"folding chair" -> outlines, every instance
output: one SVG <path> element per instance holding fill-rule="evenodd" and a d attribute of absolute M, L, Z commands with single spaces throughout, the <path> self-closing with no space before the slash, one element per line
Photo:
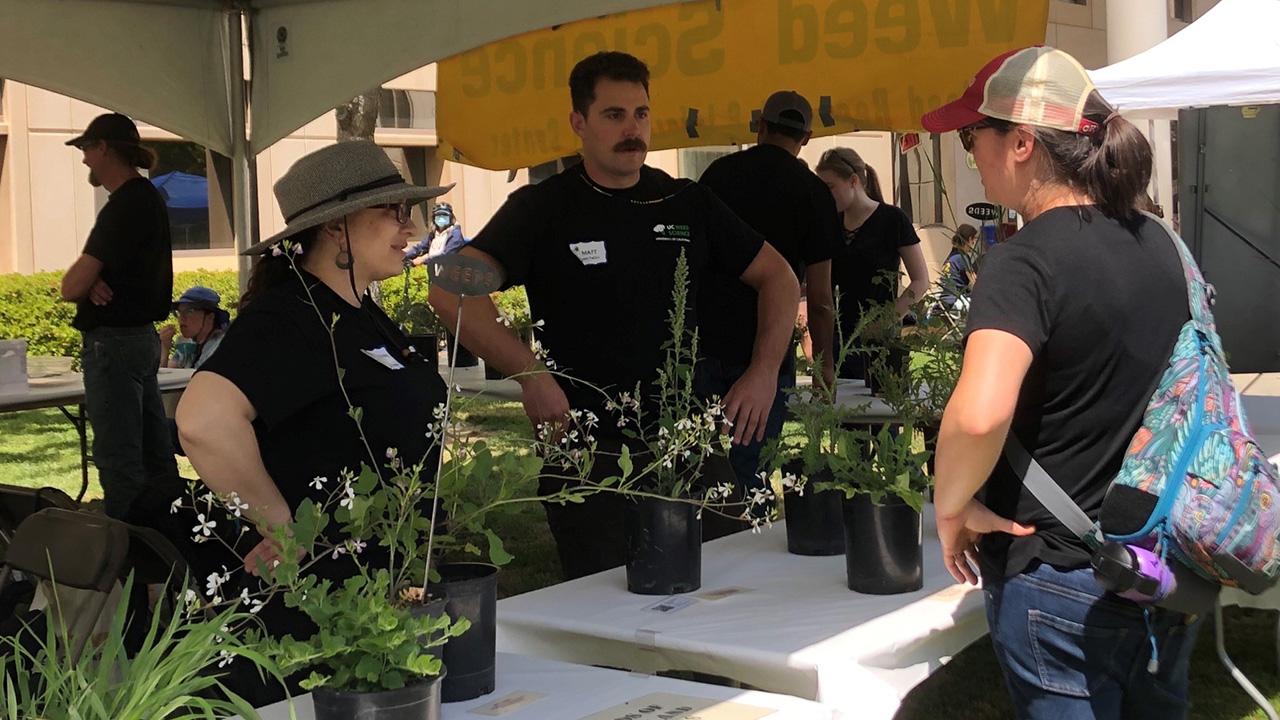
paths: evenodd
<path fill-rule="evenodd" d="M 128 568 L 129 530 L 126 524 L 99 515 L 56 508 L 46 508 L 31 515 L 22 522 L 5 552 L 3 567 L 0 571 L 0 592 L 8 585 L 15 572 L 45 581 L 50 608 L 57 612 L 49 621 L 62 623 L 72 641 L 71 662 L 77 662 L 94 629 L 110 595 Z M 58 588 L 73 588 L 91 593 L 88 601 L 77 603 L 70 619 L 63 615 L 63 598 L 58 597 Z"/>
<path fill-rule="evenodd" d="M 32 488 L 0 484 L 0 542 L 8 543 L 19 525 L 29 516 L 43 509 L 53 507 L 71 510 L 77 509 L 77 503 L 68 495 L 59 489 L 50 487 Z"/>

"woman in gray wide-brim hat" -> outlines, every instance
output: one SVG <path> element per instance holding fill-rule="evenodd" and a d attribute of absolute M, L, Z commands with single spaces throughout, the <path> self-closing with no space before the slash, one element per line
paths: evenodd
<path fill-rule="evenodd" d="M 203 481 L 213 492 L 236 493 L 248 507 L 244 514 L 260 529 L 238 548 L 250 573 L 270 564 L 276 551 L 266 530 L 288 522 L 303 500 L 324 501 L 334 492 L 344 471 L 385 467 L 389 448 L 410 464 L 423 460 L 424 474 L 435 470 L 437 448 L 425 437 L 435 408 L 445 401 L 445 387 L 433 366 L 426 363 L 366 292 L 371 282 L 395 276 L 403 269 L 403 249 L 420 231 L 410 219 L 412 203 L 445 193 L 447 189 L 406 184 L 383 150 L 370 142 L 352 141 L 329 146 L 299 159 L 274 187 L 287 227 L 246 251 L 259 256 L 238 316 L 218 349 L 194 376 L 178 408 L 177 419 L 182 445 Z M 307 618 L 271 602 L 260 614 L 271 635 L 311 633 Z M 324 557 L 313 566 L 315 574 L 338 582 L 355 571 L 347 557 Z M 364 561 L 376 564 L 381 547 L 364 549 Z M 348 412 L 351 405 L 363 409 L 359 428 Z M 272 692 L 254 698 L 272 699 Z"/>

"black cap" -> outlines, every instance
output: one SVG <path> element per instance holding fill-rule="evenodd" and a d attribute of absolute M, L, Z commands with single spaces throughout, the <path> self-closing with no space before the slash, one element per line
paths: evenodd
<path fill-rule="evenodd" d="M 791 90 L 774 92 L 766 101 L 761 112 L 761 118 L 766 122 L 787 127 L 804 132 L 811 131 L 812 109 L 810 103 L 800 94 Z"/>
<path fill-rule="evenodd" d="M 92 121 L 81 135 L 64 143 L 79 148 L 86 144 L 101 141 L 107 141 L 135 145 L 141 145 L 141 139 L 135 123 L 127 116 L 117 113 L 107 113 L 97 117 Z"/>

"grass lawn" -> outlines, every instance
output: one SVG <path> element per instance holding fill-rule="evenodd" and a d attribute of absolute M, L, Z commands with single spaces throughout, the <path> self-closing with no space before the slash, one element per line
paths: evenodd
<path fill-rule="evenodd" d="M 78 442 L 74 427 L 56 410 L 42 410 L 0 415 L 0 483 L 29 486 L 59 487 L 74 497 L 80 486 Z M 967 649 L 909 694 L 897 716 L 900 720 L 932 720 L 937 717 L 988 720 L 1011 717 L 1011 711 L 989 641 L 985 639 Z M 558 562 L 541 507 L 532 502 L 498 519 L 494 528 L 515 558 L 499 575 L 499 596 L 508 596 L 560 582 Z M 1275 638 L 1276 611 L 1227 609 L 1227 647 L 1240 667 L 1280 709 L 1280 677 L 1276 675 Z M 1207 720 L 1261 720 L 1265 717 L 1233 682 L 1214 656 L 1211 627 L 1204 628 L 1192 662 L 1192 718 Z M 519 439 L 530 434 L 520 403 L 475 401 L 458 408 L 457 417 L 466 430 L 483 436 L 497 450 L 518 451 Z M 91 467 L 88 498 L 101 497 L 95 471 Z M 187 477 L 195 477 L 191 466 L 180 459 L 180 468 Z"/>

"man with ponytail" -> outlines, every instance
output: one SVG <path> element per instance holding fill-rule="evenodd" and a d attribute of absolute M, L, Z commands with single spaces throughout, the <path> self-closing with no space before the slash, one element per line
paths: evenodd
<path fill-rule="evenodd" d="M 80 150 L 93 187 L 103 187 L 111 196 L 99 214 L 81 255 L 62 277 L 61 298 L 78 306 L 72 325 L 83 334 L 82 360 L 86 411 L 94 429 L 93 455 L 103 490 L 106 514 L 117 519 L 142 524 L 180 490 L 168 426 L 157 383 L 161 347 L 154 324 L 169 316 L 172 293 L 171 241 L 167 210 L 162 195 L 138 170 L 153 168 L 156 156 L 142 145 L 135 123 L 123 114 L 111 113 L 95 117 L 83 134 L 65 143 Z"/>
<path fill-rule="evenodd" d="M 1017 441 L 1087 516 L 1110 533 L 1122 533 L 1142 509 L 1102 503 L 1190 312 L 1178 251 L 1158 221 L 1137 211 L 1151 175 L 1152 151 L 1145 138 L 1100 96 L 1075 58 L 1050 47 L 1030 47 L 1001 55 L 986 65 L 959 99 L 923 116 L 923 127 L 932 132 L 958 131 L 963 148 L 972 153 L 989 201 L 1016 210 L 1027 222 L 1012 239 L 988 251 L 971 299 L 961 377 L 944 413 L 937 452 L 936 517 L 945 565 L 958 582 L 982 582 L 993 643 L 1019 718 L 1182 718 L 1188 709 L 1187 665 L 1198 627 L 1195 616 L 1136 602 L 1105 591 L 1090 568 L 1090 547 L 1024 488 L 1019 474 L 1002 455 L 1006 441 Z"/>

